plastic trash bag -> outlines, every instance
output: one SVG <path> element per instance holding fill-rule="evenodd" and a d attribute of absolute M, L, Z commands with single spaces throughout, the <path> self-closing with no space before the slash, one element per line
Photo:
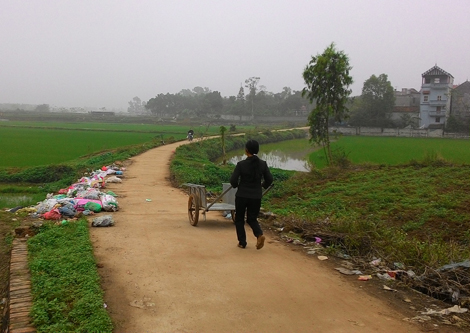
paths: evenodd
<path fill-rule="evenodd" d="M 49 220 L 57 220 L 61 219 L 61 214 L 59 210 L 57 209 L 52 209 L 52 210 L 43 214 L 44 219 Z"/>
<path fill-rule="evenodd" d="M 47 199 L 42 202 L 38 204 L 35 208 L 36 208 L 38 214 L 43 214 L 50 211 L 50 210 L 54 208 L 54 206 L 59 202 L 55 199 Z"/>
<path fill-rule="evenodd" d="M 62 206 L 64 207 L 59 207 L 58 210 L 59 211 L 61 215 L 69 217 L 74 217 L 76 213 L 75 209 L 72 209 L 68 206 Z"/>
<path fill-rule="evenodd" d="M 112 176 L 106 179 L 106 183 L 122 183 L 122 180 L 119 178 L 115 176 Z"/>
<path fill-rule="evenodd" d="M 103 208 L 103 210 L 108 211 L 117 211 L 118 209 L 118 203 L 116 199 L 111 195 L 106 194 L 101 196 L 101 200 Z"/>
<path fill-rule="evenodd" d="M 101 202 L 100 200 L 84 199 L 79 199 L 77 202 L 76 206 L 75 204 L 75 209 L 78 211 L 83 211 L 88 209 L 84 206 L 89 202 L 93 202 L 96 203 L 100 205 L 100 211 L 101 209 Z"/>
<path fill-rule="evenodd" d="M 94 212 L 97 213 L 101 211 L 102 207 L 101 205 L 95 202 L 91 201 L 90 201 L 86 203 L 84 207 L 85 210 L 89 210 Z"/>
<path fill-rule="evenodd" d="M 98 189 L 94 188 L 88 188 L 88 189 L 81 191 L 77 192 L 76 196 L 81 198 L 88 199 L 99 200 L 99 197 L 101 193 Z"/>
<path fill-rule="evenodd" d="M 97 217 L 93 219 L 92 224 L 93 227 L 103 227 L 112 226 L 114 225 L 114 221 L 112 216 L 110 215 L 105 215 L 103 216 Z"/>

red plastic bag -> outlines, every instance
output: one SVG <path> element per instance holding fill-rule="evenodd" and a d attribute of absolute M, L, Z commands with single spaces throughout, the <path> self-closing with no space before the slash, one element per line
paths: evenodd
<path fill-rule="evenodd" d="M 44 219 L 49 220 L 57 220 L 61 219 L 61 214 L 58 209 L 52 209 L 52 210 L 43 214 Z"/>

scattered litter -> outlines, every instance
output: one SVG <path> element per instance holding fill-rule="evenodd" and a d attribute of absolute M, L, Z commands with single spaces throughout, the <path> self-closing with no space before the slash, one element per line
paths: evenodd
<path fill-rule="evenodd" d="M 393 289 L 385 285 L 383 285 L 383 289 L 389 291 L 393 291 L 397 292 L 397 290 L 395 289 Z"/>
<path fill-rule="evenodd" d="M 322 239 L 318 237 L 314 237 L 315 241 L 315 243 L 319 244 L 320 242 L 321 244 Z"/>
<path fill-rule="evenodd" d="M 134 300 L 128 304 L 130 305 L 130 306 L 142 309 L 144 309 L 148 307 L 154 307 L 155 305 L 155 303 L 151 302 L 151 299 L 146 297 L 145 296 L 143 300 Z"/>
<path fill-rule="evenodd" d="M 153 200 L 149 199 L 146 199 L 147 202 L 151 202 Z"/>
<path fill-rule="evenodd" d="M 431 320 L 431 317 L 424 315 L 420 316 L 418 316 L 411 318 L 404 318 L 405 321 L 414 321 L 423 322 Z"/>
<path fill-rule="evenodd" d="M 363 281 L 367 281 L 373 278 L 372 277 L 371 275 L 362 275 L 358 277 L 358 280 Z"/>
<path fill-rule="evenodd" d="M 105 308 L 107 308 L 108 307 L 106 303 L 104 303 L 103 306 Z"/>
<path fill-rule="evenodd" d="M 350 260 L 351 258 L 352 257 L 348 255 L 340 252 L 337 252 L 336 256 L 340 258 L 347 259 L 345 260 Z"/>
<path fill-rule="evenodd" d="M 461 267 L 466 268 L 470 268 L 470 260 L 468 259 L 462 262 L 449 264 L 445 265 L 440 268 L 439 267 L 439 271 L 441 271 L 454 268 Z"/>
<path fill-rule="evenodd" d="M 8 212 L 9 212 L 13 213 L 18 211 L 19 210 L 23 208 L 22 206 L 17 206 L 17 207 L 9 209 Z"/>
<path fill-rule="evenodd" d="M 144 303 L 141 301 L 135 300 L 131 302 L 130 301 L 130 306 L 142 309 L 146 308 L 145 307 Z"/>
<path fill-rule="evenodd" d="M 387 273 L 382 273 L 384 274 L 378 273 L 376 274 L 379 279 L 384 280 L 392 280 L 393 278 Z"/>
<path fill-rule="evenodd" d="M 378 266 L 381 262 L 381 259 L 379 258 L 374 260 L 373 260 L 369 263 L 374 266 Z"/>
<path fill-rule="evenodd" d="M 409 270 L 406 272 L 409 277 L 413 278 L 417 275 L 411 270 Z"/>
<path fill-rule="evenodd" d="M 438 311 L 430 309 L 429 310 L 428 308 L 426 312 L 420 312 L 424 315 L 435 315 L 433 314 L 442 315 L 447 315 L 451 313 L 465 313 L 469 310 L 466 308 L 462 308 L 458 305 L 454 305 L 454 306 L 449 308 Z"/>
<path fill-rule="evenodd" d="M 405 267 L 403 263 L 395 262 L 394 265 L 395 268 L 398 269 L 403 270 Z"/>
<path fill-rule="evenodd" d="M 343 274 L 348 275 L 354 275 L 355 273 L 353 271 L 343 267 L 338 267 L 334 269 L 336 270 Z"/>
<path fill-rule="evenodd" d="M 326 260 L 329 258 L 326 256 L 318 256 L 317 258 L 322 261 Z"/>

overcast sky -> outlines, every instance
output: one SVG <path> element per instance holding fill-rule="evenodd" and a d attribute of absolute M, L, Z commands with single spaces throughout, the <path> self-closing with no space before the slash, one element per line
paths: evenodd
<path fill-rule="evenodd" d="M 125 108 L 135 95 L 146 101 L 160 93 L 174 93 L 199 86 L 222 92 L 222 96 L 236 95 L 242 83 L 249 77 L 257 76 L 268 91 L 278 93 L 286 86 L 299 91 L 305 86 L 301 74 L 312 56 L 321 53 L 332 42 L 349 56 L 354 81 L 352 95 L 360 95 L 364 81 L 372 75 L 387 74 L 394 88 L 420 88 L 422 74 L 436 64 L 454 76 L 457 85 L 470 78 L 470 0 L 439 1 L 421 0 L 330 0 L 326 1 L 308 0 L 131 0 L 0 0 L 0 103 L 50 104 L 51 106 Z"/>

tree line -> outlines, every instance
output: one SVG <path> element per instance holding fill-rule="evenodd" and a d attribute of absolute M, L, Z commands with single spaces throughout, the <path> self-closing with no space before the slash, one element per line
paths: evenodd
<path fill-rule="evenodd" d="M 281 92 L 275 93 L 267 91 L 264 85 L 259 85 L 260 77 L 249 77 L 241 87 L 236 96 L 223 97 L 219 91 L 213 91 L 207 87 L 198 86 L 191 89 L 183 89 L 178 93 L 174 94 L 168 93 L 161 93 L 146 102 L 135 96 L 129 103 L 128 112 L 135 114 L 151 113 L 160 117 L 182 118 L 212 116 L 227 114 L 241 116 L 274 116 L 309 115 L 316 105 L 316 101 L 324 95 L 326 91 L 314 98 L 303 95 L 302 90 L 297 91 L 285 86 Z M 350 97 L 350 93 L 344 97 L 344 114 L 339 118 L 329 117 L 328 121 L 355 126 L 392 127 L 402 126 L 409 121 L 403 120 L 400 125 L 390 119 L 395 105 L 394 90 L 386 74 L 380 74 L 379 76 L 373 75 L 365 82 L 360 96 Z"/>
<path fill-rule="evenodd" d="M 128 112 L 135 114 L 140 114 L 148 112 L 160 117 L 165 117 L 180 118 L 214 116 L 226 114 L 241 116 L 276 116 L 297 115 L 301 113 L 307 114 L 311 108 L 309 101 L 302 96 L 302 92 L 293 90 L 288 87 L 284 87 L 282 91 L 278 93 L 268 92 L 264 85 L 258 85 L 260 78 L 256 77 L 251 77 L 246 80 L 244 85 L 241 86 L 236 96 L 223 97 L 219 91 L 213 91 L 206 87 L 197 86 L 192 89 L 182 89 L 179 93 L 173 94 L 167 93 L 165 94 L 161 93 L 146 102 L 141 100 L 139 97 L 134 97 L 129 103 Z"/>

